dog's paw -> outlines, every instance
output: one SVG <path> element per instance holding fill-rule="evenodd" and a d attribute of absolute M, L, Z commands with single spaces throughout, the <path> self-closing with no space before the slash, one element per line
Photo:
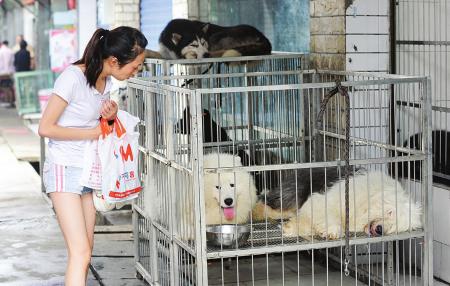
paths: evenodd
<path fill-rule="evenodd" d="M 238 57 L 242 56 L 242 54 L 236 50 L 232 49 L 228 50 L 226 50 L 222 55 L 222 57 Z"/>
<path fill-rule="evenodd" d="M 340 229 L 339 225 L 331 225 L 333 226 L 328 226 L 328 230 L 327 230 L 324 228 L 320 229 L 316 229 L 316 233 L 322 238 L 331 240 L 335 240 L 341 237 L 340 234 Z"/>
<path fill-rule="evenodd" d="M 283 236 L 290 237 L 295 237 L 299 235 L 298 232 L 298 226 L 295 220 L 291 220 L 289 221 L 283 225 L 282 232 L 283 232 Z"/>
<path fill-rule="evenodd" d="M 197 54 L 194 52 L 187 52 L 184 56 L 185 59 L 197 59 Z"/>

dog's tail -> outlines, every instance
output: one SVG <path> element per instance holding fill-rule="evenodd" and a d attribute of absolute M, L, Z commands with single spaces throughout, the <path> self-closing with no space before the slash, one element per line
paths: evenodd
<path fill-rule="evenodd" d="M 162 55 L 159 52 L 147 49 L 145 51 L 145 57 L 147 58 L 151 58 L 162 59 Z"/>

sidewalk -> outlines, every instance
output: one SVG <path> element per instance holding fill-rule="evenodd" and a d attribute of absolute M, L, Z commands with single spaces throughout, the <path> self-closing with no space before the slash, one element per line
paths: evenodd
<path fill-rule="evenodd" d="M 17 158 L 35 160 L 39 153 L 39 139 L 23 125 L 21 120 L 14 109 L 0 108 L 0 171 L 1 175 L 0 186 L 0 247 L 1 251 L 0 262 L 0 285 L 14 286 L 19 285 L 31 286 L 64 285 L 64 277 L 66 262 L 66 251 L 63 239 L 54 213 L 51 207 L 43 197 L 41 192 L 40 177 L 31 165 L 26 161 L 18 161 Z M 90 273 L 88 285 L 100 285 Z"/>
<path fill-rule="evenodd" d="M 0 250 L 0 286 L 57 286 L 64 286 L 64 276 L 67 256 L 63 238 L 58 225 L 57 220 L 49 201 L 41 192 L 40 176 L 29 162 L 33 162 L 37 167 L 40 155 L 40 142 L 37 133 L 37 124 L 25 125 L 23 120 L 18 116 L 15 109 L 8 109 L 0 106 Z M 130 210 L 125 208 L 121 210 L 98 214 L 94 239 L 95 243 L 91 265 L 95 268 L 89 272 L 88 286 L 100 285 L 115 286 L 140 286 L 148 284 L 135 278 L 136 271 L 134 267 L 134 252 Z"/>

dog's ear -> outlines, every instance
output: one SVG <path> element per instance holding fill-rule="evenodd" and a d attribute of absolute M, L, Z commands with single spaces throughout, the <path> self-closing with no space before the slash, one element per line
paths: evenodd
<path fill-rule="evenodd" d="M 175 45 L 179 45 L 178 44 L 181 40 L 182 36 L 180 34 L 176 33 L 172 33 L 172 41 Z"/>
<path fill-rule="evenodd" d="M 387 210 L 387 214 L 389 217 L 390 218 L 395 218 L 396 214 L 395 208 L 391 208 Z"/>
<path fill-rule="evenodd" d="M 203 33 L 205 33 L 206 34 L 209 28 L 209 23 L 206 23 L 202 28 Z"/>
<path fill-rule="evenodd" d="M 236 156 L 233 156 L 235 166 L 242 166 L 242 162 L 240 157 Z"/>

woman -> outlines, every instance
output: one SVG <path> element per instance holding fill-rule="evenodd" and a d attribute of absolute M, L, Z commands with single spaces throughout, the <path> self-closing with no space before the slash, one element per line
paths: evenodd
<path fill-rule="evenodd" d="M 93 246 L 95 217 L 96 211 L 93 204 L 92 189 L 81 186 L 79 182 L 83 167 L 84 147 L 87 140 L 98 139 L 101 133 L 99 122 L 100 116 L 109 120 L 115 119 L 118 109 L 117 104 L 108 99 L 111 85 L 111 76 L 119 80 L 125 80 L 135 75 L 144 61 L 144 53 L 147 41 L 143 34 L 136 29 L 129 27 L 119 27 L 110 31 L 102 29 L 98 29 L 91 38 L 81 59 L 65 69 L 57 79 L 53 91 L 39 125 L 39 136 L 49 137 L 48 152 L 43 170 L 43 177 L 46 190 L 50 195 L 68 250 L 68 262 L 65 279 L 65 286 L 77 285 L 85 285 Z"/>

